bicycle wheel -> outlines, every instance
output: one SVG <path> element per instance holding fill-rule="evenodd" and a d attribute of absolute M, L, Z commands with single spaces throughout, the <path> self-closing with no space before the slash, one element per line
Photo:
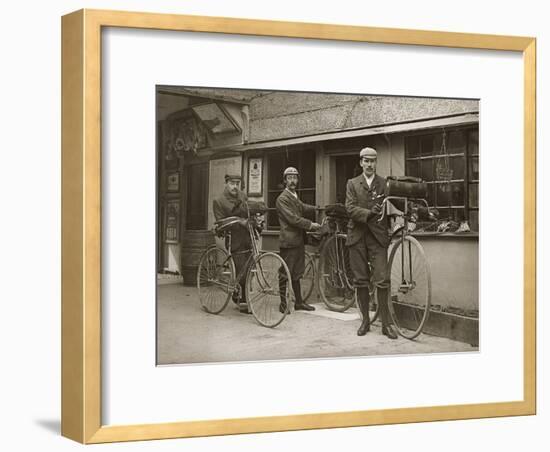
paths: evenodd
<path fill-rule="evenodd" d="M 339 312 L 344 312 L 355 303 L 355 291 L 351 283 L 351 273 L 349 263 L 349 251 L 345 244 L 345 234 L 331 236 L 324 244 L 320 252 L 318 272 L 317 278 L 318 282 L 319 292 L 324 303 L 331 310 Z"/>
<path fill-rule="evenodd" d="M 233 261 L 225 250 L 214 246 L 206 250 L 200 258 L 197 274 L 197 285 L 199 300 L 203 309 L 207 312 L 213 314 L 219 314 L 227 305 L 235 287 L 235 266 Z"/>
<path fill-rule="evenodd" d="M 247 300 L 249 309 L 258 323 L 263 326 L 273 328 L 280 324 L 284 319 L 289 311 L 290 304 L 293 303 L 290 273 L 284 261 L 278 254 L 270 252 L 265 252 L 256 257 L 250 266 L 247 275 L 246 282 Z M 279 285 L 279 274 L 280 270 L 288 282 L 282 291 L 286 306 L 281 308 L 281 295 Z"/>
<path fill-rule="evenodd" d="M 391 316 L 398 333 L 405 338 L 414 339 L 420 334 L 428 318 L 431 302 L 431 275 L 425 254 L 419 242 L 413 236 L 406 236 L 396 242 L 391 251 L 388 266 L 389 278 L 391 282 L 388 305 Z"/>
<path fill-rule="evenodd" d="M 315 268 L 313 256 L 307 252 L 305 254 L 305 269 L 304 274 L 301 280 L 301 285 L 302 299 L 305 303 L 309 298 L 313 291 L 315 283 Z"/>

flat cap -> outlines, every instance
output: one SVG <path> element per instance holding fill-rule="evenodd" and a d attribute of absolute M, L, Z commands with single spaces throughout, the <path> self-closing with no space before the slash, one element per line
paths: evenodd
<path fill-rule="evenodd" d="M 368 147 L 364 147 L 360 152 L 360 158 L 366 157 L 369 158 L 376 158 L 377 156 L 377 152 L 374 148 Z"/>
<path fill-rule="evenodd" d="M 230 180 L 242 180 L 242 176 L 238 174 L 226 174 L 225 177 L 225 182 L 227 182 Z"/>

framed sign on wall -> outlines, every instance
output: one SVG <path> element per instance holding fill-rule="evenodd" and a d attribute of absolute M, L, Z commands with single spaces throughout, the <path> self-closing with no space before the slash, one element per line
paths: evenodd
<path fill-rule="evenodd" d="M 250 157 L 248 160 L 248 184 L 247 182 L 248 194 L 250 196 L 262 196 L 263 190 L 263 157 Z"/>

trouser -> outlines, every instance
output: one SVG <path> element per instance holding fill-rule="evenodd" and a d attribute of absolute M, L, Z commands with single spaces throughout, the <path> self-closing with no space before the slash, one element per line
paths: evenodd
<path fill-rule="evenodd" d="M 249 258 L 251 255 L 251 250 L 242 250 L 240 251 L 232 251 L 233 260 L 235 265 L 236 274 L 239 278 L 238 283 L 240 287 L 241 298 L 240 302 L 246 303 L 246 285 L 247 269 L 250 264 Z"/>
<path fill-rule="evenodd" d="M 303 244 L 297 247 L 287 248 L 280 248 L 280 255 L 286 263 L 290 274 L 292 287 L 296 298 L 295 303 L 300 306 L 303 302 L 301 295 L 300 279 L 302 278 L 305 270 L 305 245 Z M 282 304 L 286 305 L 286 291 L 288 282 L 286 273 L 282 266 L 279 270 L 279 288 Z"/>
<path fill-rule="evenodd" d="M 361 312 L 364 317 L 369 315 L 369 309 L 370 297 L 368 288 L 371 278 L 377 290 L 377 297 L 380 308 L 380 315 L 383 327 L 391 324 L 388 306 L 388 298 L 389 280 L 387 280 L 387 268 L 388 266 L 387 247 L 381 245 L 368 228 L 362 238 L 356 244 L 349 246 L 350 265 L 354 280 L 354 284 L 358 291 L 358 302 Z M 372 276 L 369 271 L 369 261 L 371 265 Z"/>

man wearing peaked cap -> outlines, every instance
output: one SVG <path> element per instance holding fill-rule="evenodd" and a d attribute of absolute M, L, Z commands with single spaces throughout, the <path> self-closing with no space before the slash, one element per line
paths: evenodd
<path fill-rule="evenodd" d="M 295 167 L 287 167 L 282 175 L 285 188 L 276 201 L 276 207 L 280 225 L 280 254 L 290 271 L 292 287 L 295 295 L 295 310 L 314 311 L 315 307 L 303 302 L 301 295 L 301 281 L 305 268 L 305 232 L 309 230 L 314 231 L 320 228 L 319 224 L 304 217 L 309 213 L 315 213 L 315 206 L 306 204 L 299 199 L 296 189 L 299 179 L 299 173 Z M 279 288 L 281 297 L 280 312 L 287 310 L 286 289 L 288 282 L 285 274 L 279 272 Z"/>
<path fill-rule="evenodd" d="M 370 298 L 369 287 L 370 276 L 369 271 L 369 262 L 371 263 L 373 274 L 373 279 L 376 286 L 382 324 L 382 333 L 390 339 L 396 339 L 397 335 L 392 328 L 388 306 L 388 297 L 389 281 L 387 281 L 387 254 L 390 238 L 388 234 L 388 224 L 387 217 L 382 221 L 378 221 L 385 189 L 385 178 L 376 174 L 377 160 L 377 151 L 370 147 L 364 147 L 359 154 L 359 163 L 363 170 L 362 174 L 352 179 L 348 180 L 346 190 L 346 209 L 350 218 L 348 225 L 346 244 L 349 248 L 350 264 L 357 293 L 358 302 L 363 318 L 362 322 L 357 332 L 358 336 L 363 336 L 370 330 L 369 307 Z"/>
<path fill-rule="evenodd" d="M 235 174 L 226 174 L 224 192 L 218 197 L 213 200 L 213 211 L 216 221 L 233 216 L 241 217 L 242 221 L 233 225 L 230 230 L 231 235 L 230 246 L 230 250 L 233 256 L 236 273 L 241 275 L 239 282 L 240 290 L 239 288 L 240 295 L 236 293 L 233 297 L 233 301 L 239 306 L 239 310 L 244 313 L 248 313 L 245 290 L 246 271 L 241 271 L 246 264 L 251 253 L 252 246 L 247 224 L 248 212 L 246 205 L 247 201 L 247 197 L 240 189 L 242 176 Z M 225 245 L 228 246 L 227 240 Z"/>

